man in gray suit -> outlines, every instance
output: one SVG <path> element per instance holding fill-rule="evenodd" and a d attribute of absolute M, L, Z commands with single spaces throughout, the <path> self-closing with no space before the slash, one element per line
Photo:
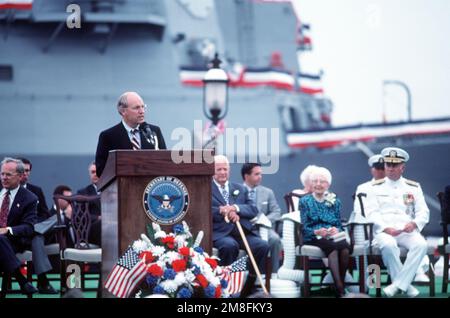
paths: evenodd
<path fill-rule="evenodd" d="M 269 230 L 268 241 L 270 253 L 272 260 L 272 272 L 277 274 L 280 264 L 280 254 L 282 249 L 282 245 L 280 237 L 274 229 L 276 223 L 281 217 L 281 210 L 277 202 L 273 191 L 270 189 L 261 185 L 262 177 L 262 171 L 260 163 L 245 163 L 241 169 L 241 175 L 244 181 L 243 185 L 247 188 L 248 192 L 249 198 L 257 208 L 259 213 L 253 222 L 262 223 L 273 226 Z M 264 215 L 268 218 L 261 217 L 261 215 Z M 267 219 L 271 222 L 270 223 L 266 221 Z M 264 218 L 266 222 L 262 221 Z"/>

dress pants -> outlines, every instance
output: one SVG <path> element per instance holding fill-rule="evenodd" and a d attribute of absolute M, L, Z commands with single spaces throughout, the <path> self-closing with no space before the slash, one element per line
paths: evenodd
<path fill-rule="evenodd" d="M 48 256 L 45 251 L 45 240 L 44 235 L 39 234 L 35 234 L 32 240 L 32 258 L 34 270 L 36 275 L 42 274 L 48 272 L 53 268 L 49 260 Z"/>
<path fill-rule="evenodd" d="M 8 238 L 6 235 L 0 235 L 0 272 L 13 273 L 21 265 L 15 254 L 16 254 L 17 250 L 14 245 Z"/>
<path fill-rule="evenodd" d="M 214 241 L 214 245 L 218 250 L 220 259 L 219 264 L 222 266 L 226 266 L 232 263 L 237 260 L 239 249 L 245 249 L 244 245 L 236 226 L 230 234 L 230 235 Z M 265 261 L 267 257 L 269 249 L 267 242 L 263 240 L 258 236 L 245 230 L 246 234 L 246 238 L 249 244 L 251 250 L 261 273 L 264 273 L 265 267 Z M 255 271 L 249 260 L 250 267 L 248 272 L 254 275 Z"/>
<path fill-rule="evenodd" d="M 282 250 L 282 245 L 280 236 L 272 229 L 269 229 L 269 238 L 268 243 L 271 257 L 272 265 L 272 273 L 277 273 L 279 269 L 280 265 L 280 254 Z"/>
<path fill-rule="evenodd" d="M 410 286 L 421 263 L 427 251 L 427 243 L 424 237 L 417 231 L 414 231 L 410 233 L 402 233 L 395 237 L 383 232 L 375 235 L 375 243 L 380 247 L 383 261 L 386 266 L 391 277 L 392 283 L 398 288 L 404 291 Z M 405 247 L 408 251 L 407 256 L 403 265 L 400 259 L 400 247 Z"/>

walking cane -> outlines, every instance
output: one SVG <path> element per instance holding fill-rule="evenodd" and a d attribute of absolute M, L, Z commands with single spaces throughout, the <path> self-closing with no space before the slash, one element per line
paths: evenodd
<path fill-rule="evenodd" d="M 245 234 L 239 221 L 235 221 L 242 240 L 243 241 L 248 255 L 255 270 L 256 274 L 265 294 L 269 296 L 269 294 L 263 281 L 262 278 L 261 274 L 255 260 L 247 240 Z M 227 216 L 225 216 L 225 221 L 229 224 L 229 220 Z"/>

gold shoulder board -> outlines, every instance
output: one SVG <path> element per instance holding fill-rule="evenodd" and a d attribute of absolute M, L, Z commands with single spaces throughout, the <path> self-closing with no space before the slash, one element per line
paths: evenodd
<path fill-rule="evenodd" d="M 385 179 L 378 179 L 380 180 L 376 180 L 372 182 L 372 185 L 380 185 L 384 183 L 385 181 Z"/>
<path fill-rule="evenodd" d="M 408 179 L 405 179 L 406 184 L 416 187 L 419 187 L 419 183 Z"/>

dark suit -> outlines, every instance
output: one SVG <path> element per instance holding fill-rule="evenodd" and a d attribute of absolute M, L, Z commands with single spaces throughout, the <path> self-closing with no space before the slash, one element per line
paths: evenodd
<path fill-rule="evenodd" d="M 74 247 L 75 243 L 75 234 L 72 229 L 71 231 L 70 229 L 72 227 L 71 220 L 67 218 L 64 217 L 62 220 L 64 224 L 65 226 L 66 224 L 65 233 L 66 240 L 67 246 L 65 247 Z M 53 208 L 49 210 L 51 215 L 55 215 L 56 214 L 56 210 L 55 207 L 51 207 Z M 73 233 L 71 235 L 70 231 L 71 232 Z"/>
<path fill-rule="evenodd" d="M 37 217 L 37 197 L 32 192 L 20 186 L 9 211 L 7 222 L 7 226 L 12 228 L 13 234 L 0 235 L 0 271 L 11 273 L 21 265 L 15 254 L 24 250 L 30 246 L 34 230 L 33 225 L 35 224 Z"/>
<path fill-rule="evenodd" d="M 240 248 L 245 249 L 243 242 L 235 224 L 231 222 L 227 223 L 219 212 L 219 207 L 227 205 L 225 200 L 215 182 L 212 182 L 212 203 L 213 225 L 213 235 L 214 247 L 219 250 L 220 265 L 225 266 L 230 264 L 236 260 Z M 240 210 L 238 214 L 248 242 L 257 262 L 259 269 L 263 272 L 265 259 L 268 253 L 268 246 L 267 242 L 263 241 L 256 232 L 250 220 L 254 218 L 258 213 L 256 206 L 252 205 L 248 197 L 247 189 L 239 184 L 229 182 L 229 205 L 236 204 Z M 254 273 L 254 268 L 249 269 Z"/>
<path fill-rule="evenodd" d="M 36 195 L 38 199 L 37 214 L 37 223 L 41 222 L 45 220 L 50 217 L 49 209 L 48 208 L 44 194 L 41 188 L 38 186 L 28 183 L 26 185 L 26 189 L 30 191 Z"/>
<path fill-rule="evenodd" d="M 128 133 L 125 128 L 121 121 L 119 124 L 108 129 L 102 132 L 99 137 L 95 159 L 97 176 L 100 177 L 105 167 L 109 152 L 109 151 L 113 150 L 122 149 L 133 149 Z M 159 127 L 158 126 L 150 125 L 151 129 L 157 137 L 159 149 L 166 149 L 166 145 L 163 136 Z M 154 149 L 153 145 L 150 144 L 143 135 L 140 131 L 141 147 L 143 149 Z"/>
<path fill-rule="evenodd" d="M 89 242 L 97 245 L 101 246 L 101 218 L 100 220 L 101 212 L 101 200 L 99 199 L 94 201 L 90 202 L 88 206 L 91 219 L 91 226 L 89 234 Z M 77 194 L 88 196 L 93 196 L 98 195 L 96 187 L 92 183 L 90 185 L 77 191 Z"/>

